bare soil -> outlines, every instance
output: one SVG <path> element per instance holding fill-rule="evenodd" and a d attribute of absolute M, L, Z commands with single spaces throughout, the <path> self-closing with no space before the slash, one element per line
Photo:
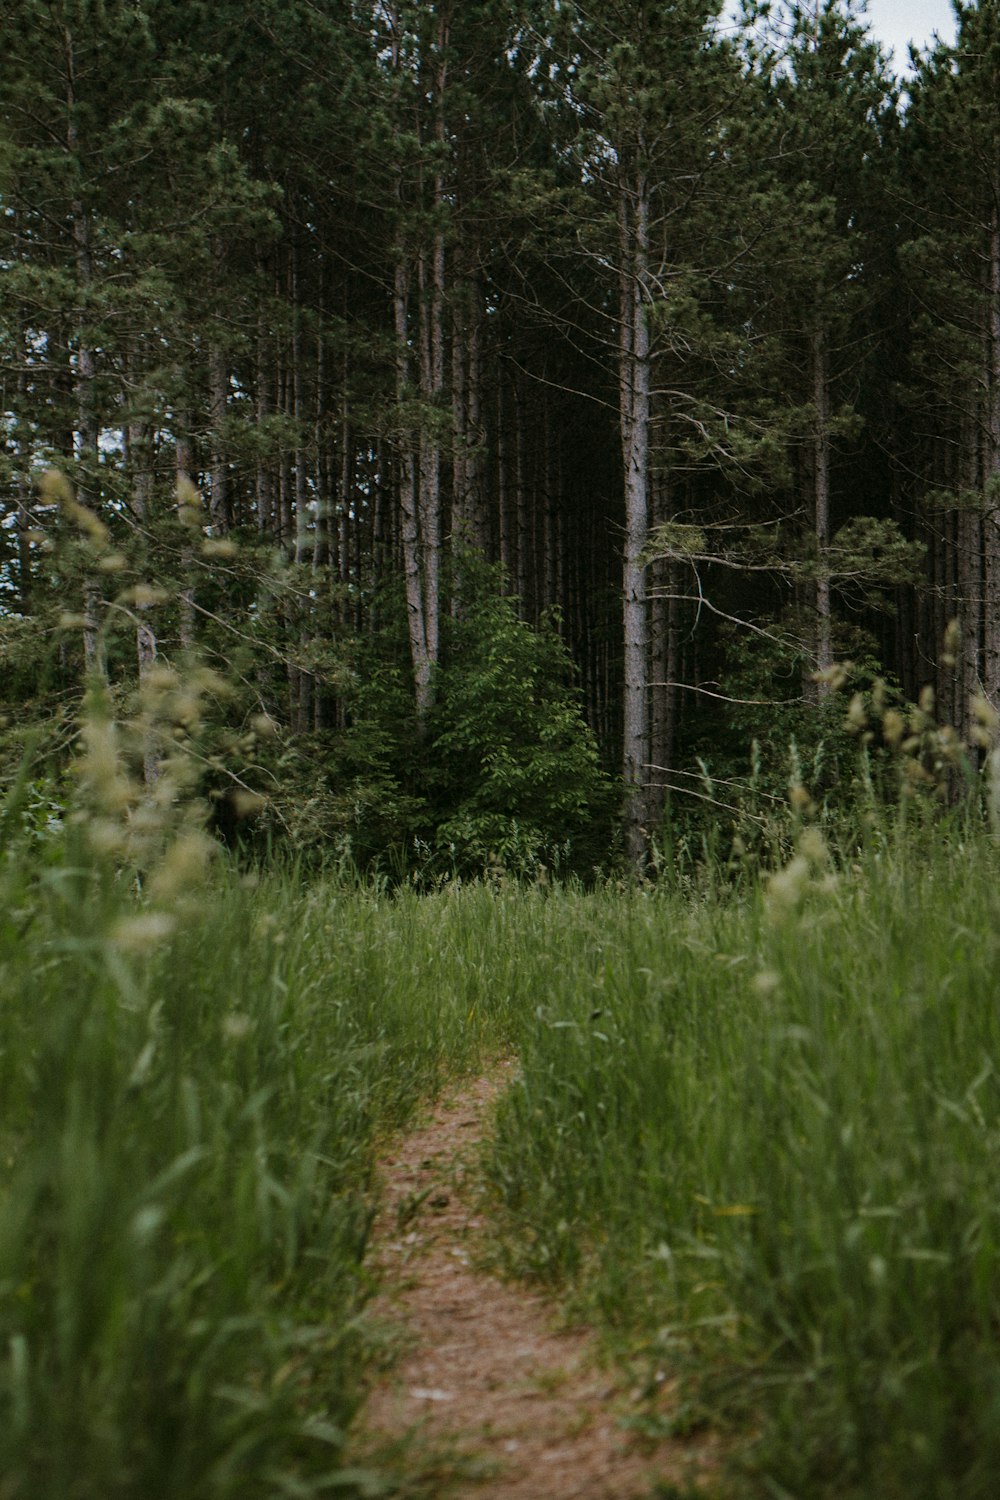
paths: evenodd
<path fill-rule="evenodd" d="M 651 1495 L 655 1483 L 684 1487 L 713 1468 L 711 1444 L 699 1449 L 681 1441 L 644 1445 L 621 1425 L 631 1400 L 620 1379 L 601 1367 L 593 1337 L 588 1331 L 559 1328 L 557 1310 L 542 1296 L 480 1270 L 483 1224 L 478 1212 L 471 1168 L 497 1096 L 512 1081 L 514 1064 L 505 1062 L 435 1106 L 426 1124 L 395 1143 L 382 1159 L 383 1200 L 374 1235 L 383 1288 L 371 1311 L 379 1323 L 401 1329 L 403 1352 L 369 1397 L 364 1426 L 374 1444 L 412 1439 L 415 1446 L 454 1456 L 442 1471 L 438 1492 L 455 1500 L 633 1500 Z"/>

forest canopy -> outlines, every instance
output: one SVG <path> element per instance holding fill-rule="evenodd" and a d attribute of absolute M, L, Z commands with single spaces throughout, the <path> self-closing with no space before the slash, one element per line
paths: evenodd
<path fill-rule="evenodd" d="M 892 749 L 895 730 L 867 732 L 872 712 L 934 715 L 973 749 L 982 715 L 1000 702 L 1000 4 L 957 3 L 957 39 L 920 59 L 904 95 L 855 0 L 746 2 L 740 26 L 721 28 L 715 0 L 369 0 L 4 0 L 0 79 L 0 640 L 4 664 L 3 774 L 29 760 L 38 818 L 58 817 L 85 678 L 103 680 L 112 715 L 150 730 L 142 774 L 155 781 L 166 744 L 188 743 L 221 831 L 397 868 L 591 871 L 618 857 L 641 867 L 661 840 L 750 797 L 763 745 L 775 791 L 787 790 L 791 743 L 818 799 L 850 796 L 858 739 Z M 170 672 L 212 669 L 191 707 Z M 165 683 L 152 727 L 148 693 Z"/>

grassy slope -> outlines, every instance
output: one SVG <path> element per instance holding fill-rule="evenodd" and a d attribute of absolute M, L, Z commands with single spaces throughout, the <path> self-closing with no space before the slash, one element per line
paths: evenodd
<path fill-rule="evenodd" d="M 486 966 L 493 906 L 485 900 L 475 942 L 456 939 L 416 897 L 391 902 L 274 879 L 253 889 L 221 876 L 174 906 L 171 933 L 130 923 L 146 917 L 90 861 L 71 859 L 40 874 L 7 864 L 0 920 L 0 1495 L 35 1500 L 102 1497 L 309 1495 L 324 1488 L 342 1464 L 343 1434 L 357 1400 L 363 1355 L 355 1318 L 367 1291 L 362 1261 L 369 1212 L 366 1191 L 373 1137 L 404 1122 L 416 1101 L 499 1043 L 504 1006 L 494 1007 Z"/>
<path fill-rule="evenodd" d="M 220 875 L 176 904 L 170 933 L 120 926 L 132 900 L 82 857 L 39 873 L 16 861 L 5 866 L 0 951 L 0 1495 L 30 1499 L 306 1495 L 324 1492 L 341 1466 L 363 1358 L 356 1316 L 363 1298 L 367 1176 L 373 1136 L 404 1121 L 418 1098 L 508 1041 L 521 1048 L 524 1078 L 506 1104 L 489 1162 L 512 1263 L 598 1310 L 628 1349 L 693 1372 L 689 1412 L 725 1410 L 760 1436 L 739 1483 L 760 1494 L 986 1498 L 1000 1469 L 998 956 L 1000 920 L 996 854 L 986 842 L 903 846 L 831 881 L 818 848 L 765 896 L 469 888 L 395 897 L 272 879 L 253 889 Z"/>
<path fill-rule="evenodd" d="M 736 1488 L 767 1496 L 992 1497 L 1000 1464 L 1000 897 L 996 851 L 983 841 L 970 845 L 907 844 L 833 880 L 823 862 L 801 863 L 748 901 L 628 899 L 569 913 L 579 929 L 575 960 L 556 977 L 546 1010 L 523 1037 L 524 1082 L 504 1108 L 489 1170 L 508 1217 L 507 1253 L 514 1266 L 568 1287 L 656 1365 L 695 1371 L 683 1420 L 727 1410 L 759 1435 Z"/>

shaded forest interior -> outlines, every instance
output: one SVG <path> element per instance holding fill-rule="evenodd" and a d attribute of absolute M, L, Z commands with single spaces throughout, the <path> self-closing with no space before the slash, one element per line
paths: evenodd
<path fill-rule="evenodd" d="M 5 662 L 4 760 L 13 764 L 35 722 L 49 768 L 62 764 L 86 667 L 105 675 L 116 714 L 133 715 L 149 681 L 172 693 L 172 734 L 196 734 L 207 790 L 237 794 L 237 814 L 267 796 L 273 829 L 302 848 L 337 845 L 362 862 L 416 852 L 462 865 L 600 864 L 613 843 L 639 863 L 666 815 L 685 828 L 763 785 L 784 790 L 790 739 L 808 760 L 814 797 L 849 789 L 855 745 L 842 731 L 849 695 L 874 691 L 901 706 L 919 698 L 966 739 L 976 698 L 1000 704 L 1000 4 L 958 4 L 958 40 L 923 57 L 903 93 L 853 0 L 747 6 L 740 25 L 722 25 L 712 0 L 480 0 L 215 0 L 4 0 L 0 68 L 0 636 Z M 229 695 L 194 723 L 169 672 L 195 650 L 229 680 Z M 756 739 L 772 779 L 754 772 Z"/>

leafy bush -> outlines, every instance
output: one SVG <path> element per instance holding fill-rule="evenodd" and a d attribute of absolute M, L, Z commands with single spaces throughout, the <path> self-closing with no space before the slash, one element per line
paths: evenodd
<path fill-rule="evenodd" d="M 550 621 L 534 630 L 518 618 L 513 600 L 497 592 L 492 571 L 467 564 L 463 580 L 464 608 L 451 625 L 446 664 L 440 674 L 438 706 L 430 727 L 430 788 L 440 817 L 435 834 L 436 847 L 460 869 L 482 869 L 491 857 L 515 874 L 534 873 L 539 863 L 585 872 L 605 857 L 609 842 L 614 787 L 601 766 L 596 740 L 583 719 L 568 652 Z"/>
<path fill-rule="evenodd" d="M 388 600 L 383 631 L 358 647 L 347 699 L 349 723 L 345 730 L 297 737 L 277 748 L 273 762 L 272 827 L 302 854 L 319 861 L 347 855 L 361 868 L 377 867 L 435 878 L 501 867 L 510 874 L 534 876 L 540 865 L 586 874 L 607 857 L 611 836 L 615 786 L 602 768 L 596 740 L 583 718 L 570 657 L 551 620 L 535 629 L 518 618 L 514 600 L 501 593 L 499 571 L 466 557 L 457 584 L 457 613 L 446 619 L 434 707 L 422 732 L 414 718 L 402 612 Z"/>

